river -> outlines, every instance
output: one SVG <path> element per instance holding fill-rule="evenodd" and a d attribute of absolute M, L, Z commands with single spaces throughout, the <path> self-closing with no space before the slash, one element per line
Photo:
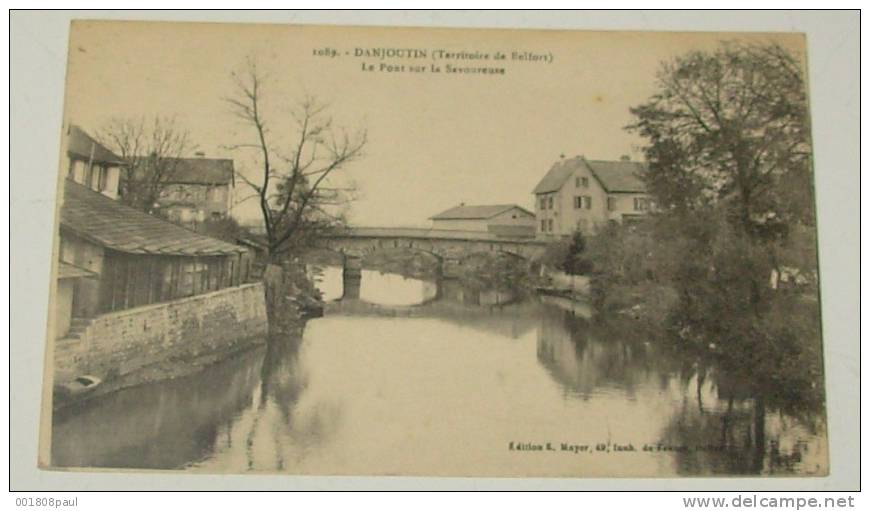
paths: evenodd
<path fill-rule="evenodd" d="M 273 342 L 183 378 L 131 388 L 93 399 L 73 410 L 58 410 L 53 423 L 52 461 L 54 466 L 174 469 L 214 473 L 256 471 L 312 474 L 522 476 L 648 476 L 756 474 L 824 474 L 827 456 L 824 429 L 771 410 L 764 415 L 762 445 L 756 445 L 758 423 L 751 400 L 725 399 L 711 379 L 694 374 L 689 363 L 643 340 L 642 333 L 632 331 L 631 317 L 618 329 L 602 329 L 589 320 L 591 312 L 585 305 L 547 297 L 516 298 L 511 292 L 470 289 L 455 281 L 433 282 L 365 269 L 353 295 L 344 292 L 340 269 L 327 267 L 318 275 L 318 286 L 329 301 L 324 317 L 308 321 L 301 339 Z"/>

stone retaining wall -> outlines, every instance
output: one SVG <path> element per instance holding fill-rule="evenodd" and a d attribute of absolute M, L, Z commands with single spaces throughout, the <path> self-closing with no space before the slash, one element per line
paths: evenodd
<path fill-rule="evenodd" d="M 251 340 L 265 335 L 267 331 L 267 316 L 262 282 L 235 287 L 164 303 L 149 305 L 102 315 L 95 317 L 78 339 L 61 339 L 55 342 L 54 354 L 55 366 L 55 383 L 61 383 L 79 375 L 87 374 L 107 379 L 125 375 L 149 365 L 162 362 L 192 360 L 198 357 L 242 347 Z"/>

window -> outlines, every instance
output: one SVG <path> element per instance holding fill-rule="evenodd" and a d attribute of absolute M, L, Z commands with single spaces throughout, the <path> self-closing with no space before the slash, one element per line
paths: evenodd
<path fill-rule="evenodd" d="M 547 222 L 548 231 L 551 232 L 553 231 L 553 221 L 552 219 L 548 219 Z"/>
<path fill-rule="evenodd" d="M 84 179 L 82 184 L 94 190 L 95 186 L 93 185 L 94 177 L 94 171 L 98 169 L 92 165 L 88 165 L 85 169 Z"/>
<path fill-rule="evenodd" d="M 546 208 L 547 202 L 546 197 L 543 197 L 543 195 L 540 199 L 540 209 L 543 210 L 548 209 Z"/>
<path fill-rule="evenodd" d="M 575 196 L 574 199 L 574 208 L 577 209 L 581 209 L 582 207 L 582 199 L 584 199 L 580 196 Z"/>
<path fill-rule="evenodd" d="M 589 210 L 591 207 L 592 201 L 590 196 L 586 196 L 582 199 L 584 199 L 585 205 L 585 209 Z"/>
<path fill-rule="evenodd" d="M 649 208 L 649 201 L 647 198 L 635 197 L 634 200 L 634 211 L 647 211 Z"/>
<path fill-rule="evenodd" d="M 59 250 L 60 256 L 60 260 L 66 262 L 72 263 L 74 258 L 73 253 L 73 249 L 70 242 L 64 237 L 60 237 L 60 245 Z"/>
<path fill-rule="evenodd" d="M 588 177 L 582 177 L 581 179 L 581 183 L 582 187 L 584 187 L 588 188 L 589 184 Z"/>
<path fill-rule="evenodd" d="M 551 194 L 548 199 L 548 209 L 553 209 L 553 197 Z"/>
<path fill-rule="evenodd" d="M 608 211 L 614 211 L 616 208 L 616 198 L 614 197 L 608 197 L 607 200 L 607 207 Z"/>
<path fill-rule="evenodd" d="M 226 201 L 227 196 L 226 192 L 226 188 L 222 186 L 216 186 L 208 189 L 208 201 L 213 202 L 222 202 Z"/>
<path fill-rule="evenodd" d="M 193 294 L 193 276 L 195 272 L 195 267 L 193 262 L 186 261 L 181 263 L 180 280 L 178 287 L 178 296 L 189 296 Z"/>
<path fill-rule="evenodd" d="M 104 167 L 95 165 L 92 169 L 91 181 L 88 184 L 91 189 L 95 191 L 103 191 L 104 175 L 105 171 Z"/>
<path fill-rule="evenodd" d="M 109 189 L 109 181 L 110 167 L 103 167 L 101 170 L 101 179 L 99 185 L 99 191 L 104 191 Z"/>
<path fill-rule="evenodd" d="M 541 230 L 542 232 L 546 232 L 547 230 L 547 221 L 545 220 L 541 220 Z"/>
<path fill-rule="evenodd" d="M 191 208 L 180 208 L 180 221 L 185 223 L 190 222 L 194 220 L 195 211 Z"/>
<path fill-rule="evenodd" d="M 80 160 L 73 160 L 71 172 L 72 176 L 71 176 L 74 181 L 80 184 L 85 184 L 85 168 L 86 166 L 84 162 Z"/>

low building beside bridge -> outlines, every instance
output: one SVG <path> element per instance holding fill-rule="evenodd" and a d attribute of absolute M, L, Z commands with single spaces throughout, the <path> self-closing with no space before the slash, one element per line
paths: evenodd
<path fill-rule="evenodd" d="M 463 203 L 430 217 L 433 229 L 490 232 L 498 235 L 514 237 L 534 236 L 535 226 L 535 214 L 515 204 L 487 205 L 467 205 Z"/>

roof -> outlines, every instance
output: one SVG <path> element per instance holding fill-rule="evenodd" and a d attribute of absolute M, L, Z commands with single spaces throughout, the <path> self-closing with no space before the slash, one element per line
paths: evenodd
<path fill-rule="evenodd" d="M 170 174 L 166 179 L 166 183 L 187 184 L 225 185 L 233 182 L 234 174 L 234 163 L 232 159 L 225 159 L 198 157 L 192 158 L 164 158 L 168 162 L 175 161 L 175 165 Z"/>
<path fill-rule="evenodd" d="M 113 250 L 133 254 L 155 254 L 185 256 L 205 256 L 224 255 L 246 252 L 245 248 L 197 233 L 125 205 L 67 179 L 65 183 L 65 189 L 60 221 L 61 227 L 92 242 Z"/>
<path fill-rule="evenodd" d="M 642 181 L 641 176 L 645 170 L 645 165 L 639 162 L 625 161 L 614 161 L 586 160 L 587 165 L 592 171 L 604 188 L 609 192 L 622 192 L 645 193 L 646 189 L 645 183 Z"/>
<path fill-rule="evenodd" d="M 432 240 L 436 239 L 445 240 L 489 241 L 493 242 L 514 243 L 529 245 L 547 245 L 547 241 L 529 237 L 513 238 L 499 235 L 493 232 L 464 230 L 442 229 L 410 227 L 356 227 L 350 226 L 348 227 L 325 234 L 324 238 L 338 239 L 357 238 L 378 238 L 382 239 L 411 238 Z"/>
<path fill-rule="evenodd" d="M 533 191 L 534 194 L 548 193 L 558 191 L 567 180 L 582 163 L 579 157 L 571 159 L 563 159 L 556 162 L 538 184 Z"/>
<path fill-rule="evenodd" d="M 265 236 L 242 230 L 235 237 L 235 241 L 240 244 L 259 250 L 265 250 L 268 246 L 268 241 Z"/>
<path fill-rule="evenodd" d="M 59 263 L 57 279 L 78 278 L 93 278 L 97 277 L 97 274 L 85 269 L 66 262 L 60 261 Z"/>
<path fill-rule="evenodd" d="M 592 173 L 607 192 L 616 193 L 622 192 L 635 193 L 646 193 L 646 188 L 640 176 L 645 169 L 645 164 L 638 162 L 622 161 L 586 160 L 583 156 L 557 161 L 535 188 L 533 194 L 548 193 L 558 191 L 571 176 L 580 168 L 586 168 Z"/>
<path fill-rule="evenodd" d="M 503 204 L 499 205 L 461 205 L 451 208 L 431 217 L 432 220 L 460 220 L 483 219 L 488 219 L 515 208 L 521 210 L 531 216 L 535 216 L 531 212 L 515 204 Z"/>
<path fill-rule="evenodd" d="M 67 150 L 68 154 L 87 160 L 93 159 L 94 162 L 103 163 L 124 164 L 123 159 L 101 144 L 76 125 L 70 124 L 68 131 L 67 144 Z"/>

